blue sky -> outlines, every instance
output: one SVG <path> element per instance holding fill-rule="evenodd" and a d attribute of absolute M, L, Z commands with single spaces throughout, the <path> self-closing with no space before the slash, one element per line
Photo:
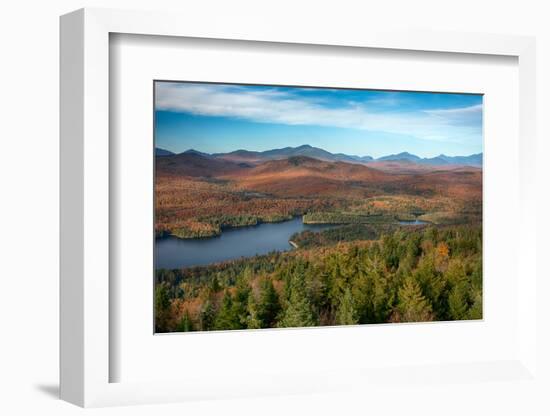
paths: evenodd
<path fill-rule="evenodd" d="M 229 152 L 239 149 L 259 151 L 308 144 L 331 152 L 376 157 L 407 151 L 422 157 L 431 157 L 441 154 L 452 156 L 482 153 L 482 95 L 362 90 L 328 89 L 292 87 L 166 82 L 155 82 L 155 146 L 178 153 L 190 149 L 211 153 Z"/>

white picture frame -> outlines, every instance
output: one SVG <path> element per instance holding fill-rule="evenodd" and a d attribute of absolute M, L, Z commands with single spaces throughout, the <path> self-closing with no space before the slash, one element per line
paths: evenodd
<path fill-rule="evenodd" d="M 501 374 L 504 380 L 537 382 L 536 346 L 536 304 L 535 217 L 527 214 L 535 211 L 535 191 L 532 186 L 535 169 L 536 112 L 535 39 L 528 37 L 480 34 L 383 31 L 366 29 L 332 32 L 323 27 L 311 27 L 306 33 L 298 27 L 279 27 L 274 21 L 237 22 L 220 20 L 212 24 L 184 15 L 99 9 L 83 9 L 61 17 L 61 337 L 60 341 L 61 377 L 60 398 L 84 407 L 190 400 L 200 398 L 235 397 L 268 394 L 320 392 L 387 383 L 396 378 L 406 378 L 408 374 L 428 384 L 440 377 L 479 384 L 489 374 Z M 222 374 L 216 382 L 205 378 L 176 381 L 155 381 L 135 383 L 111 382 L 110 366 L 117 358 L 110 348 L 110 273 L 109 233 L 110 221 L 110 171 L 113 167 L 109 152 L 109 94 L 109 37 L 112 33 L 318 45 L 331 45 L 335 47 L 374 48 L 460 54 L 504 55 L 517 58 L 519 67 L 519 161 L 520 229 L 518 247 L 518 265 L 523 271 L 517 294 L 518 343 L 517 354 L 506 360 L 473 362 L 466 364 L 442 363 L 438 365 L 419 365 L 413 369 L 370 368 L 366 371 L 345 369 L 319 369 L 320 373 L 281 374 L 259 381 L 229 385 L 230 380 Z"/>

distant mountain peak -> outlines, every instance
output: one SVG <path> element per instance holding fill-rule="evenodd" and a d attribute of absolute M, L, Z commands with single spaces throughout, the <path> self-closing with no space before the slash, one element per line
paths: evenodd
<path fill-rule="evenodd" d="M 210 154 L 198 151 L 194 149 L 189 149 L 185 151 L 180 154 L 189 154 L 198 155 L 204 157 L 209 158 L 213 157 Z"/>
<path fill-rule="evenodd" d="M 243 149 L 239 149 L 228 153 L 229 154 L 256 154 L 259 152 L 253 151 L 251 151 Z"/>
<path fill-rule="evenodd" d="M 176 154 L 168 150 L 160 148 L 155 148 L 155 155 L 158 156 L 168 156 Z"/>
<path fill-rule="evenodd" d="M 415 155 L 408 152 L 401 152 L 401 153 L 384 156 L 377 159 L 377 160 L 382 161 L 408 160 L 409 161 L 417 161 L 421 160 L 421 158 Z"/>
<path fill-rule="evenodd" d="M 241 149 L 226 153 L 218 153 L 210 154 L 193 149 L 189 149 L 181 153 L 187 155 L 194 155 L 210 159 L 221 159 L 233 161 L 241 163 L 249 163 L 254 165 L 263 161 L 289 159 L 291 158 L 302 157 L 329 162 L 343 162 L 355 164 L 368 164 L 372 162 L 388 162 L 427 165 L 435 166 L 450 165 L 456 165 L 481 167 L 483 160 L 483 153 L 473 154 L 466 156 L 448 156 L 442 153 L 434 157 L 420 157 L 407 151 L 380 157 L 375 159 L 370 156 L 363 156 L 351 155 L 343 153 L 332 153 L 324 149 L 312 146 L 306 143 L 296 147 L 290 146 L 263 151 L 256 151 Z M 156 156 L 167 156 L 174 155 L 174 153 L 164 149 L 156 148 Z M 291 162 L 303 163 L 302 159 L 296 159 Z"/>

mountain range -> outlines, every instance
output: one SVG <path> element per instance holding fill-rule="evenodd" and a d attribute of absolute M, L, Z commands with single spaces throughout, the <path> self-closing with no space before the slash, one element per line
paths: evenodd
<path fill-rule="evenodd" d="M 483 157 L 482 153 L 465 156 L 449 156 L 442 154 L 438 156 L 430 158 L 422 158 L 413 154 L 406 152 L 384 156 L 376 159 L 370 156 L 365 156 L 349 155 L 341 153 L 332 153 L 320 148 L 314 147 L 306 144 L 296 147 L 287 147 L 259 152 L 240 149 L 229 153 L 216 153 L 210 154 L 191 149 L 179 154 L 182 155 L 197 155 L 204 158 L 215 159 L 219 159 L 239 163 L 248 163 L 253 165 L 270 160 L 279 160 L 302 156 L 330 162 L 343 162 L 359 164 L 382 164 L 388 162 L 397 162 L 406 164 L 410 164 L 432 166 L 440 166 L 451 165 L 481 167 Z M 156 156 L 167 156 L 176 155 L 173 152 L 156 147 L 155 152 Z"/>

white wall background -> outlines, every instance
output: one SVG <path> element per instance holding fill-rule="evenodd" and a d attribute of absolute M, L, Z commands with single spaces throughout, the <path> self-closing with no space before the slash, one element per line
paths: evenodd
<path fill-rule="evenodd" d="M 539 273 L 550 278 L 550 274 L 543 269 L 548 245 L 544 236 L 550 235 L 547 217 L 549 211 L 548 157 L 550 150 L 550 32 L 548 2 L 543 0 L 471 0 L 449 1 L 438 0 L 350 1 L 279 1 L 91 0 L 86 1 L 52 0 L 11 0 L 3 3 L 0 9 L 0 139 L 1 143 L 0 160 L 1 201 L 0 206 L 0 314 L 2 332 L 0 343 L 0 414 L 11 415 L 37 413 L 63 415 L 81 413 L 81 409 L 57 400 L 58 366 L 58 49 L 58 16 L 81 7 L 105 7 L 172 10 L 206 16 L 212 12 L 226 16 L 267 14 L 284 25 L 285 20 L 301 22 L 306 30 L 311 21 L 322 22 L 331 28 L 350 25 L 362 26 L 387 21 L 393 25 L 448 30 L 536 35 L 538 43 L 538 83 L 539 179 L 537 185 L 541 192 L 539 214 Z M 361 397 L 343 392 L 333 394 L 196 403 L 93 410 L 98 415 L 148 414 L 155 412 L 170 414 L 262 414 L 403 414 L 403 409 L 408 414 L 550 414 L 550 404 L 534 400 L 540 392 L 500 382 L 481 394 L 468 385 L 458 384 L 451 390 L 434 385 L 431 398 L 412 391 L 403 397 L 395 397 L 389 387 L 386 396 L 370 397 L 367 390 Z M 549 375 L 550 325 L 546 325 L 547 330 L 539 333 L 543 342 L 539 359 Z M 550 302 L 544 302 L 544 293 L 550 293 L 550 284 L 544 279 L 539 286 L 539 319 L 550 317 Z"/>

